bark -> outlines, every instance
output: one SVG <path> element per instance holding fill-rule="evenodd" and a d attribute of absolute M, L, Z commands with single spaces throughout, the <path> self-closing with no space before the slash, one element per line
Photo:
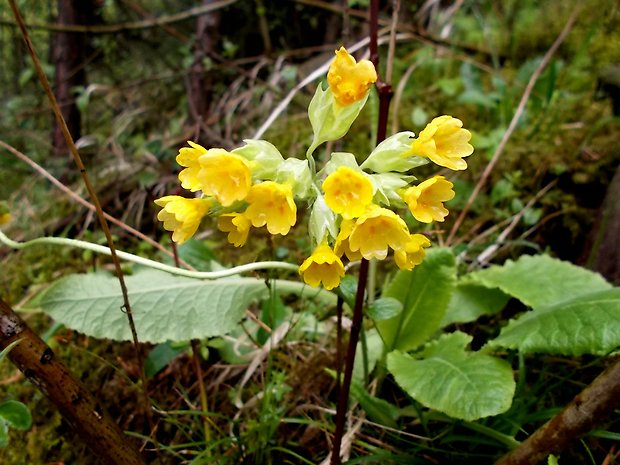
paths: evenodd
<path fill-rule="evenodd" d="M 0 299 L 0 351 L 16 340 L 21 340 L 7 355 L 10 360 L 58 409 L 65 419 L 103 463 L 111 465 L 146 465 L 138 450 L 126 436 L 93 395 L 71 374 L 67 368 L 55 355 L 49 346 L 35 334 L 19 316 L 13 312 L 9 305 Z"/>
<path fill-rule="evenodd" d="M 72 32 L 57 32 L 52 39 L 52 58 L 55 68 L 55 93 L 63 115 L 73 139 L 77 140 L 81 135 L 81 127 L 80 114 L 75 102 L 75 97 L 72 93 L 72 88 L 86 85 L 86 74 L 84 66 L 88 51 L 88 35 Z M 62 25 L 89 24 L 94 24 L 96 19 L 96 8 L 94 0 L 58 0 L 58 23 Z M 54 156 L 64 156 L 69 152 L 61 130 L 54 120 L 52 139 Z"/>
<path fill-rule="evenodd" d="M 606 370 L 578 395 L 571 402 L 564 410 L 549 421 L 530 436 L 518 447 L 497 461 L 494 465 L 535 465 L 543 462 L 551 454 L 557 454 L 568 447 L 577 439 L 590 431 L 597 425 L 604 421 L 607 416 L 620 406 L 620 360 L 616 360 L 614 364 Z"/>
<path fill-rule="evenodd" d="M 199 128 L 197 140 L 204 145 L 209 145 L 207 133 L 210 105 L 212 94 L 212 77 L 210 72 L 205 69 L 204 62 L 216 49 L 219 33 L 219 27 L 221 16 L 217 10 L 198 17 L 196 24 L 196 42 L 194 47 L 193 62 L 190 72 L 188 85 L 190 113 L 194 124 Z M 214 2 L 213 0 L 202 0 L 205 7 Z"/>

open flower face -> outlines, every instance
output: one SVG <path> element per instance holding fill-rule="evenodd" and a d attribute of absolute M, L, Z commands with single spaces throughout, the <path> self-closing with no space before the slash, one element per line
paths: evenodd
<path fill-rule="evenodd" d="M 211 149 L 199 158 L 200 169 L 197 175 L 197 179 L 200 184 L 202 191 L 207 195 L 212 195 L 225 207 L 230 205 L 236 201 L 245 199 L 251 187 L 251 172 L 246 160 L 239 156 L 228 152 L 222 149 Z"/>
<path fill-rule="evenodd" d="M 163 222 L 164 229 L 173 232 L 172 238 L 175 243 L 182 244 L 194 235 L 202 219 L 207 213 L 210 207 L 210 202 L 205 199 L 192 198 L 190 199 L 172 195 L 174 196 L 165 196 L 159 199 L 155 200 L 155 204 L 164 208 L 157 215 L 158 220 Z"/>
<path fill-rule="evenodd" d="M 463 170 L 467 168 L 467 164 L 463 158 L 472 154 L 474 149 L 468 142 L 471 138 L 471 133 L 467 130 L 462 128 L 462 122 L 458 119 L 445 115 L 436 118 L 432 120 L 412 143 L 411 150 L 407 155 L 426 157 L 438 165 L 454 170 Z"/>
<path fill-rule="evenodd" d="M 403 194 L 403 199 L 407 204 L 412 214 L 416 220 L 425 223 L 429 223 L 433 221 L 443 222 L 449 211 L 444 207 L 443 202 L 450 200 L 455 197 L 455 192 L 452 190 L 453 184 L 442 176 L 435 176 L 415 186 L 413 186 L 405 190 Z"/>
<path fill-rule="evenodd" d="M 178 177 L 181 182 L 182 187 L 193 192 L 201 190 L 201 185 L 198 179 L 198 173 L 200 170 L 200 164 L 198 160 L 201 156 L 207 153 L 207 149 L 193 142 L 188 141 L 189 147 L 184 147 L 179 150 L 176 160 L 179 165 L 185 167 L 179 174 Z"/>
<path fill-rule="evenodd" d="M 356 222 L 352 220 L 343 220 L 340 227 L 334 248 L 334 251 L 340 258 L 344 253 L 350 261 L 354 261 L 361 260 L 362 256 L 359 251 L 352 251 L 350 247 L 349 240 L 350 235 Z"/>
<path fill-rule="evenodd" d="M 296 206 L 293 199 L 292 190 L 290 186 L 286 184 L 280 184 L 273 181 L 266 181 L 252 186 L 246 199 L 249 205 L 244 214 L 251 222 L 253 226 L 258 227 L 266 225 L 269 232 L 274 235 L 276 234 L 287 235 L 290 229 L 296 222 Z"/>
<path fill-rule="evenodd" d="M 359 251 L 364 258 L 368 260 L 375 258 L 382 260 L 386 258 L 389 247 L 397 251 L 404 251 L 409 240 L 410 236 L 406 223 L 394 212 L 385 208 L 375 206 L 368 209 L 365 214 L 358 218 L 349 237 L 349 246 L 352 251 Z"/>
<path fill-rule="evenodd" d="M 226 214 L 223 214 L 218 217 L 218 228 L 224 232 L 228 232 L 228 241 L 236 247 L 241 247 L 246 243 L 251 226 L 251 222 L 244 214 L 238 213 L 230 213 Z"/>
<path fill-rule="evenodd" d="M 302 276 L 305 282 L 311 286 L 316 287 L 322 283 L 326 290 L 330 290 L 338 286 L 342 278 L 345 274 L 343 263 L 340 259 L 328 245 L 322 244 L 315 249 L 311 256 L 306 259 L 299 268 L 299 272 Z"/>
<path fill-rule="evenodd" d="M 343 46 L 336 52 L 336 57 L 330 66 L 327 77 L 328 83 L 337 103 L 343 106 L 347 106 L 359 100 L 365 98 L 371 85 L 377 80 L 377 74 L 373 64 L 368 60 L 361 60 L 358 64 L 354 57 L 349 54 Z"/>
<path fill-rule="evenodd" d="M 365 211 L 367 206 L 371 204 L 373 196 L 373 185 L 369 178 L 361 172 L 345 166 L 341 166 L 327 177 L 322 185 L 325 195 L 325 201 L 331 210 L 347 219 L 355 218 L 361 216 Z"/>
<path fill-rule="evenodd" d="M 396 251 L 394 255 L 395 261 L 399 268 L 405 270 L 411 270 L 422 262 L 425 255 L 425 251 L 424 248 L 430 247 L 431 244 L 428 238 L 421 234 L 412 234 L 406 246 L 405 250 Z"/>

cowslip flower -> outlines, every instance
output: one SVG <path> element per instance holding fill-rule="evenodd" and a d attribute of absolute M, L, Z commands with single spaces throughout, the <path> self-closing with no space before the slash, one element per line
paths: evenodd
<path fill-rule="evenodd" d="M 336 57 L 331 64 L 327 76 L 327 81 L 337 103 L 343 106 L 347 106 L 366 97 L 370 87 L 377 79 L 377 74 L 373 64 L 368 60 L 363 60 L 356 62 L 355 58 L 348 53 L 343 46 L 336 52 Z"/>
<path fill-rule="evenodd" d="M 252 223 L 244 214 L 238 213 L 227 213 L 219 216 L 218 219 L 218 229 L 228 233 L 227 239 L 229 243 L 233 244 L 236 247 L 244 246 L 248 238 L 249 233 Z"/>
<path fill-rule="evenodd" d="M 416 220 L 425 223 L 430 223 L 433 221 L 443 222 L 449 211 L 444 207 L 443 202 L 450 200 L 455 197 L 455 192 L 452 190 L 453 184 L 442 176 L 435 176 L 415 186 L 410 187 L 403 192 L 402 198 L 407 204 L 412 214 Z"/>
<path fill-rule="evenodd" d="M 345 254 L 350 261 L 354 261 L 361 260 L 362 256 L 359 251 L 352 251 L 349 242 L 349 238 L 356 221 L 351 219 L 352 220 L 343 220 L 340 226 L 340 229 L 338 233 L 334 247 L 334 251 L 339 258 Z"/>
<path fill-rule="evenodd" d="M 322 187 L 325 194 L 325 201 L 329 208 L 336 213 L 342 215 L 344 219 L 349 219 L 361 216 L 372 202 L 373 194 L 373 185 L 368 176 L 359 171 L 346 166 L 340 166 L 337 170 L 330 174 L 323 182 Z"/>
<path fill-rule="evenodd" d="M 430 247 L 431 244 L 428 238 L 421 234 L 412 234 L 404 250 L 396 250 L 394 256 L 395 262 L 400 269 L 407 270 L 411 270 L 422 262 L 426 253 L 424 248 Z"/>
<path fill-rule="evenodd" d="M 162 221 L 164 229 L 173 232 L 172 240 L 178 244 L 182 244 L 194 235 L 203 217 L 207 214 L 211 204 L 209 200 L 197 198 L 186 198 L 174 195 L 170 195 L 159 198 L 153 202 L 163 208 L 157 215 L 158 220 Z"/>
<path fill-rule="evenodd" d="M 467 164 L 463 158 L 472 154 L 474 149 L 468 142 L 471 138 L 471 133 L 467 130 L 462 128 L 463 123 L 458 119 L 447 115 L 443 115 L 432 120 L 420 133 L 417 139 L 412 142 L 411 149 L 407 154 L 415 156 L 426 157 L 438 165 L 454 170 L 463 170 L 467 168 Z"/>
<path fill-rule="evenodd" d="M 363 258 L 369 260 L 374 258 L 382 260 L 386 258 L 389 247 L 396 251 L 404 251 L 410 238 L 410 234 L 406 224 L 402 218 L 394 212 L 388 209 L 376 206 L 371 206 L 366 213 L 358 218 L 352 229 L 349 239 L 349 245 L 352 251 L 359 251 Z"/>
<path fill-rule="evenodd" d="M 287 184 L 282 184 L 271 181 L 265 181 L 252 186 L 245 200 L 247 201 L 249 205 L 244 214 L 251 222 L 254 227 L 260 227 L 266 225 L 269 233 L 285 235 L 289 232 L 290 228 L 295 225 L 297 212 L 296 205 L 293 199 L 292 188 Z"/>
<path fill-rule="evenodd" d="M 345 273 L 342 261 L 326 243 L 321 243 L 313 252 L 302 264 L 299 269 L 300 274 L 308 285 L 315 287 L 322 283 L 325 289 L 330 290 L 338 286 Z"/>
<path fill-rule="evenodd" d="M 197 177 L 201 168 L 198 160 L 200 157 L 208 152 L 204 147 L 191 141 L 187 141 L 190 147 L 184 147 L 179 150 L 176 160 L 179 165 L 186 168 L 179 173 L 178 177 L 183 188 L 195 192 L 202 189 Z"/>
<path fill-rule="evenodd" d="M 249 167 L 247 161 L 238 155 L 232 154 L 223 149 L 210 149 L 207 153 L 201 156 L 198 160 L 200 168 L 196 177 L 201 187 L 201 189 L 205 194 L 214 196 L 222 206 L 229 206 L 236 201 L 245 199 L 249 192 L 251 185 L 251 172 Z"/>

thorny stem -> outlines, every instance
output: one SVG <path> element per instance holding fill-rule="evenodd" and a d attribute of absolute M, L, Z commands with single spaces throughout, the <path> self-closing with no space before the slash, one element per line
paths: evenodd
<path fill-rule="evenodd" d="M 346 360 L 344 376 L 339 394 L 336 415 L 336 421 L 330 465 L 341 465 L 340 454 L 351 382 L 355 355 L 362 325 L 364 297 L 368 280 L 369 262 L 362 258 L 360 267 L 357 290 Z M 379 95 L 379 111 L 377 127 L 377 145 L 386 138 L 387 123 L 390 103 L 393 94 L 391 85 L 383 81 L 379 78 L 376 83 L 377 90 Z M 370 6 L 370 59 L 379 75 L 378 59 L 378 20 L 379 4 L 378 0 L 372 0 Z"/>

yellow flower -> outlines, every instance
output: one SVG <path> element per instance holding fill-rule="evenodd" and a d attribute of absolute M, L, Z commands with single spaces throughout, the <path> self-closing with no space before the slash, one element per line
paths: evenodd
<path fill-rule="evenodd" d="M 7 212 L 8 213 L 0 213 L 0 225 L 3 225 L 9 223 L 11 220 L 11 214 Z"/>
<path fill-rule="evenodd" d="M 462 124 L 461 120 L 445 115 L 436 118 L 432 120 L 412 143 L 411 150 L 407 155 L 426 157 L 438 165 L 454 170 L 463 170 L 467 168 L 467 163 L 461 158 L 471 155 L 475 149 L 467 142 L 471 139 L 471 133 L 467 130 L 462 128 Z"/>
<path fill-rule="evenodd" d="M 349 245 L 352 251 L 359 251 L 364 258 L 368 260 L 373 258 L 382 259 L 386 258 L 389 247 L 397 251 L 404 251 L 409 240 L 410 236 L 407 226 L 403 219 L 391 210 L 373 205 L 365 214 L 358 218 L 353 228 L 349 237 Z"/>
<path fill-rule="evenodd" d="M 179 174 L 178 177 L 181 182 L 182 187 L 191 191 L 195 192 L 202 189 L 197 177 L 200 170 L 199 158 L 208 152 L 205 148 L 189 140 L 188 143 L 192 147 L 184 147 L 179 150 L 176 160 L 179 165 L 185 167 Z"/>
<path fill-rule="evenodd" d="M 350 247 L 349 241 L 349 237 L 353 228 L 355 224 L 355 220 L 343 220 L 340 227 L 334 248 L 336 255 L 340 257 L 345 253 L 349 261 L 354 261 L 361 260 L 362 256 L 359 251 L 352 251 Z"/>
<path fill-rule="evenodd" d="M 425 223 L 429 223 L 433 221 L 443 222 L 449 211 L 444 207 L 443 202 L 450 200 L 455 197 L 455 192 L 452 190 L 453 184 L 442 176 L 435 176 L 415 186 L 410 187 L 404 191 L 403 196 L 404 201 L 408 204 L 410 210 L 416 220 Z"/>
<path fill-rule="evenodd" d="M 321 185 L 325 194 L 325 201 L 331 210 L 347 219 L 355 218 L 361 216 L 365 211 L 367 206 L 372 203 L 373 191 L 373 185 L 369 178 L 360 171 L 355 170 L 346 166 L 340 166 L 337 170 L 330 174 Z"/>
<path fill-rule="evenodd" d="M 236 247 L 241 247 L 246 243 L 251 225 L 251 221 L 243 214 L 239 213 L 226 213 L 228 214 L 223 214 L 218 217 L 218 228 L 224 232 L 228 232 L 228 241 Z"/>
<path fill-rule="evenodd" d="M 252 186 L 246 199 L 249 205 L 244 215 L 250 220 L 253 226 L 260 227 L 266 224 L 269 232 L 274 235 L 276 234 L 287 235 L 290 229 L 296 222 L 296 206 L 293 199 L 292 188 L 287 184 L 280 184 L 273 181 L 266 181 Z"/>
<path fill-rule="evenodd" d="M 299 268 L 299 273 L 303 276 L 304 282 L 311 286 L 317 287 L 321 282 L 326 290 L 330 290 L 336 287 L 340 284 L 341 278 L 345 275 L 343 263 L 330 247 L 324 242 L 314 250 L 311 256 L 306 259 Z"/>
<path fill-rule="evenodd" d="M 246 160 L 239 156 L 228 152 L 223 149 L 211 149 L 199 158 L 200 169 L 198 173 L 197 178 L 203 192 L 207 195 L 212 195 L 225 207 L 230 205 L 236 201 L 245 199 L 251 187 L 251 172 Z"/>
<path fill-rule="evenodd" d="M 191 198 L 187 198 L 171 195 L 155 200 L 155 204 L 164 208 L 158 213 L 157 218 L 164 223 L 163 228 L 169 231 L 173 231 L 172 239 L 179 244 L 182 244 L 194 235 L 202 219 L 207 213 L 210 207 L 210 203 L 207 199 Z"/>
<path fill-rule="evenodd" d="M 421 234 L 412 234 L 408 243 L 404 251 L 396 251 L 394 256 L 396 264 L 400 269 L 411 270 L 417 265 L 421 263 L 426 253 L 424 248 L 429 247 L 431 244 L 428 238 Z"/>
<path fill-rule="evenodd" d="M 343 106 L 347 106 L 366 97 L 368 91 L 370 87 L 377 79 L 377 74 L 373 64 L 368 60 L 362 60 L 358 63 L 346 50 L 343 46 L 336 52 L 336 57 L 330 66 L 327 77 L 328 83 L 337 102 Z"/>

